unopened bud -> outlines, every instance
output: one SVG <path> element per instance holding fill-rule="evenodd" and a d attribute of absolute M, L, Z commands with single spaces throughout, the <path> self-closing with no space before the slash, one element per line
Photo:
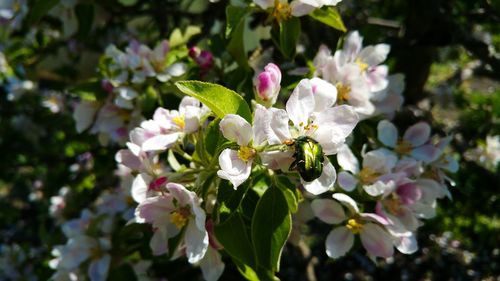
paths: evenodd
<path fill-rule="evenodd" d="M 254 80 L 254 84 L 256 96 L 257 101 L 267 107 L 271 106 L 275 103 L 279 93 L 280 89 L 281 76 L 281 72 L 278 66 L 272 63 L 268 63 L 265 68 L 263 72 L 259 73 Z"/>

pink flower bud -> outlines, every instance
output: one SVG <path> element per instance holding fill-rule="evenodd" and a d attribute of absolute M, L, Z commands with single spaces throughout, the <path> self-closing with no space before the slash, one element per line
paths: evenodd
<path fill-rule="evenodd" d="M 109 95 L 110 94 L 113 92 L 114 88 L 114 87 L 109 80 L 105 79 L 101 81 L 101 85 L 102 89 L 106 91 Z"/>
<path fill-rule="evenodd" d="M 275 103 L 280 90 L 281 72 L 278 66 L 270 62 L 264 69 L 264 71 L 257 75 L 254 80 L 254 83 L 257 101 L 269 107 Z"/>
<path fill-rule="evenodd" d="M 197 47 L 191 47 L 189 50 L 189 56 L 199 65 L 203 72 L 204 71 L 205 71 L 213 67 L 213 56 L 211 52 L 206 50 L 201 50 Z"/>
<path fill-rule="evenodd" d="M 166 185 L 168 181 L 167 177 L 160 177 L 152 181 L 149 185 L 149 190 L 159 191 L 160 189 Z"/>

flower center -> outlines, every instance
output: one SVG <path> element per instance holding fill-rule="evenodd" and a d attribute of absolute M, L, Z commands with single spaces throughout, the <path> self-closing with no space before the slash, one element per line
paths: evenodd
<path fill-rule="evenodd" d="M 340 101 L 346 101 L 348 100 L 350 96 L 351 88 L 349 85 L 345 85 L 339 82 L 334 86 L 336 86 L 338 95 L 337 98 Z"/>
<path fill-rule="evenodd" d="M 349 219 L 346 225 L 346 226 L 353 234 L 357 234 L 362 230 L 363 226 L 361 223 L 360 223 L 355 219 Z"/>
<path fill-rule="evenodd" d="M 180 116 L 177 116 L 173 118 L 172 119 L 173 122 L 182 130 L 184 130 L 185 124 L 185 120 L 183 115 L 178 115 Z"/>
<path fill-rule="evenodd" d="M 178 229 L 180 229 L 185 225 L 186 225 L 188 218 L 188 214 L 187 214 L 182 210 L 178 211 L 175 211 L 171 213 L 170 220 Z"/>
<path fill-rule="evenodd" d="M 410 153 L 412 150 L 412 144 L 407 141 L 403 140 L 399 140 L 394 150 L 399 154 L 401 155 L 405 155 L 410 154 Z"/>
<path fill-rule="evenodd" d="M 254 158 L 256 153 L 255 149 L 252 148 L 247 146 L 241 146 L 239 150 L 238 151 L 238 157 L 242 160 L 246 162 Z"/>
<path fill-rule="evenodd" d="M 291 9 L 288 3 L 283 3 L 279 0 L 275 0 L 275 5 L 272 15 L 278 22 L 281 22 L 290 18 L 291 16 Z"/>
<path fill-rule="evenodd" d="M 398 215 L 401 211 L 401 207 L 399 199 L 395 194 L 392 198 L 386 200 L 384 205 L 385 205 L 388 210 L 393 214 Z"/>
<path fill-rule="evenodd" d="M 374 182 L 374 181 L 381 175 L 372 169 L 365 167 L 359 172 L 359 176 L 360 180 L 363 184 L 369 184 Z"/>
<path fill-rule="evenodd" d="M 365 72 L 369 67 L 369 65 L 368 64 L 363 62 L 360 58 L 357 58 L 355 61 L 355 62 L 360 68 L 361 72 Z"/>

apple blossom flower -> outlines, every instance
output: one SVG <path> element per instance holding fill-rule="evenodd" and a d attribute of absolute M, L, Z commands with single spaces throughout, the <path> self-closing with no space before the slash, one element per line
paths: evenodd
<path fill-rule="evenodd" d="M 150 152 L 142 150 L 142 145 L 145 141 L 148 134 L 144 129 L 139 127 L 131 131 L 130 136 L 130 142 L 127 142 L 128 149 L 123 149 L 117 152 L 115 159 L 118 163 L 124 165 L 134 171 L 138 172 L 132 183 L 130 192 L 133 199 L 139 204 L 147 198 L 158 194 L 161 187 L 166 184 L 167 179 L 163 174 L 166 170 L 159 162 L 158 155 L 154 152 Z"/>
<path fill-rule="evenodd" d="M 388 75 L 388 85 L 386 89 L 380 91 L 375 93 L 372 99 L 375 107 L 375 114 L 382 114 L 386 116 L 386 118 L 392 119 L 396 111 L 399 111 L 404 102 L 404 98 L 402 94 L 404 90 L 405 86 L 405 78 L 403 74 L 397 73 L 399 74 Z"/>
<path fill-rule="evenodd" d="M 273 14 L 279 21 L 285 19 L 289 18 L 291 16 L 300 17 L 308 14 L 314 10 L 320 8 L 324 6 L 334 6 L 342 0 L 310 0 L 312 1 L 304 0 L 293 0 L 289 4 L 287 0 L 253 0 L 253 2 L 263 9 L 269 9 L 273 8 Z"/>
<path fill-rule="evenodd" d="M 354 243 L 354 235 L 359 234 L 361 239 L 361 243 L 367 251 L 368 255 L 374 257 L 382 257 L 387 258 L 393 256 L 393 242 L 390 234 L 381 225 L 387 224 L 386 220 L 376 214 L 370 213 L 360 213 L 356 202 L 350 197 L 341 193 L 336 193 L 332 195 L 336 201 L 329 199 L 315 199 L 311 204 L 314 214 L 322 221 L 329 224 L 344 224 L 335 228 L 329 233 L 325 242 L 327 255 L 332 258 L 338 258 L 345 255 L 352 247 Z M 348 210 L 347 215 L 344 210 L 344 206 Z"/>
<path fill-rule="evenodd" d="M 281 88 L 280 84 L 281 82 L 281 72 L 278 66 L 272 63 L 270 63 L 265 66 L 264 71 L 259 73 L 254 79 L 254 90 L 257 101 L 267 107 L 272 106 L 276 101 Z"/>
<path fill-rule="evenodd" d="M 391 151 L 383 148 L 367 152 L 363 156 L 362 170 L 357 159 L 347 145 L 343 145 L 337 155 L 337 161 L 344 170 L 338 174 L 338 182 L 340 187 L 347 191 L 351 191 L 355 189 L 359 182 L 362 185 L 364 190 L 371 196 L 377 196 L 383 193 L 394 184 L 391 173 L 398 159 Z"/>
<path fill-rule="evenodd" d="M 330 155 L 335 154 L 344 142 L 346 138 L 352 131 L 359 120 L 358 116 L 352 107 L 345 105 L 332 107 L 335 102 L 336 94 L 335 87 L 331 84 L 318 78 L 310 79 L 302 79 L 294 90 L 286 104 L 286 110 L 274 109 L 270 109 L 270 123 L 267 131 L 268 139 L 270 144 L 281 144 L 286 143 L 300 136 L 306 136 L 311 138 L 320 144 L 325 155 Z M 316 195 L 325 192 L 333 187 L 336 177 L 336 170 L 326 157 L 320 177 L 310 182 L 301 180 L 306 190 L 311 193 Z M 293 122 L 293 127 L 289 127 L 289 120 Z"/>
<path fill-rule="evenodd" d="M 380 65 L 387 57 L 390 50 L 390 46 L 386 44 L 378 44 L 374 46 L 367 46 L 362 48 L 362 38 L 357 30 L 349 33 L 346 37 L 343 49 L 336 52 L 340 56 L 339 61 L 341 65 L 351 63 L 356 63 L 360 68 L 362 75 L 362 79 L 364 79 L 368 86 L 370 92 L 377 92 L 386 89 L 388 85 L 387 74 L 388 76 L 388 67 L 385 65 Z"/>
<path fill-rule="evenodd" d="M 439 154 L 439 150 L 433 145 L 428 143 L 430 138 L 431 128 L 426 122 L 420 122 L 408 128 L 401 139 L 398 138 L 398 131 L 395 125 L 385 119 L 379 122 L 377 127 L 378 135 L 378 139 L 386 146 L 393 149 L 398 155 L 408 155 L 418 160 L 428 163 L 434 161 Z"/>
<path fill-rule="evenodd" d="M 151 249 L 155 255 L 160 255 L 168 252 L 168 239 L 178 235 L 185 228 L 182 240 L 186 247 L 186 254 L 190 263 L 197 263 L 202 259 L 207 251 L 209 240 L 208 234 L 205 228 L 206 214 L 200 206 L 200 200 L 194 192 L 187 190 L 184 186 L 174 183 L 167 183 L 165 189 L 167 192 L 157 196 L 148 198 L 142 202 L 137 206 L 135 214 L 139 219 L 151 224 L 154 229 L 154 234 L 150 242 Z"/>
<path fill-rule="evenodd" d="M 69 239 L 66 245 L 56 246 L 52 251 L 52 255 L 56 257 L 49 261 L 49 266 L 57 271 L 70 272 L 76 270 L 83 263 L 89 259 L 91 260 L 87 272 L 88 276 L 91 281 L 105 281 L 107 278 L 109 266 L 111 261 L 111 257 L 107 252 L 111 247 L 111 241 L 107 238 L 96 239 L 85 235 L 80 235 Z"/>
<path fill-rule="evenodd" d="M 267 137 L 265 133 L 265 129 L 268 123 L 268 114 L 266 109 L 261 105 L 257 104 L 255 109 L 253 126 L 240 116 L 233 114 L 226 115 L 221 121 L 219 125 L 223 136 L 227 139 L 238 144 L 238 150 L 233 150 L 228 148 L 223 150 L 219 156 L 219 163 L 220 169 L 217 173 L 219 177 L 230 181 L 235 189 L 245 181 L 249 176 L 251 172 L 253 160 L 257 155 L 257 148 L 261 147 L 267 141 Z"/>

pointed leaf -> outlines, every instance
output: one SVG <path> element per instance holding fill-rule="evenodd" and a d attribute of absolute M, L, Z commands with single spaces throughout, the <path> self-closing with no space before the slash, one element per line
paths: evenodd
<path fill-rule="evenodd" d="M 321 9 L 316 9 L 311 13 L 308 15 L 312 18 L 342 32 L 346 32 L 347 30 L 338 11 L 335 7 L 325 7 Z"/>
<path fill-rule="evenodd" d="M 217 84 L 198 81 L 180 81 L 175 83 L 178 89 L 185 94 L 196 98 L 208 107 L 221 119 L 228 114 L 237 114 L 244 118 L 251 123 L 251 114 L 249 106 L 239 94 L 229 89 Z"/>
<path fill-rule="evenodd" d="M 263 268 L 265 273 L 278 271 L 282 250 L 291 231 L 291 217 L 286 198 L 280 189 L 272 186 L 266 191 L 257 204 L 255 212 L 253 217 L 251 230 L 253 243 L 259 269 Z"/>

